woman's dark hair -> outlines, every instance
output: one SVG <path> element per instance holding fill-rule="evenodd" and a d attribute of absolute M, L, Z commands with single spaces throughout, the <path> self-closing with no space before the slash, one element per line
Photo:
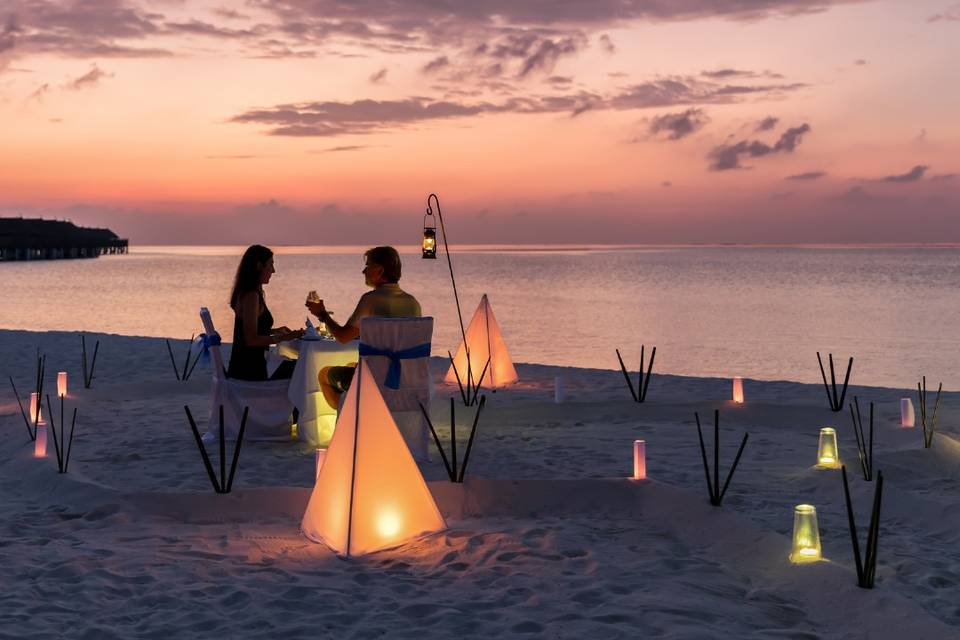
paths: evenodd
<path fill-rule="evenodd" d="M 399 254 L 395 248 L 391 246 L 379 246 L 367 250 L 364 255 L 370 262 L 384 268 L 384 280 L 388 283 L 398 283 L 401 276 L 401 262 Z"/>
<path fill-rule="evenodd" d="M 260 274 L 263 267 L 273 256 L 273 252 L 267 247 L 260 245 L 252 245 L 246 249 L 242 257 L 236 273 L 235 280 L 230 299 L 231 308 L 235 309 L 238 299 L 242 293 L 261 290 Z"/>

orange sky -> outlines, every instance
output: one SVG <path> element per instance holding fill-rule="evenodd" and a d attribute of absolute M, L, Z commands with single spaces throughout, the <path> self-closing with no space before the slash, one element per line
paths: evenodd
<path fill-rule="evenodd" d="M 589 2 L 478 0 L 453 11 L 438 0 L 403 2 L 300 0 L 244 2 L 7 0 L 0 9 L 0 214 L 70 218 L 81 224 L 105 224 L 136 242 L 403 242 L 429 191 L 437 191 L 463 242 L 960 241 L 960 125 L 956 62 L 960 55 L 960 4 L 940 1 L 899 2 L 778 0 Z"/>

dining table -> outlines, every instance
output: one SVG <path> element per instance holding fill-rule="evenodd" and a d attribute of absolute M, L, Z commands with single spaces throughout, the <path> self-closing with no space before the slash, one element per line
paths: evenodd
<path fill-rule="evenodd" d="M 357 363 L 359 339 L 343 344 L 334 339 L 323 337 L 314 338 L 306 337 L 282 342 L 268 352 L 268 373 L 272 373 L 285 360 L 292 360 L 296 362 L 288 390 L 288 397 L 299 412 L 297 424 L 297 439 L 317 447 L 327 447 L 333 434 L 338 408 L 330 405 L 321 390 L 318 378 L 319 371 L 326 366 L 343 366 Z"/>

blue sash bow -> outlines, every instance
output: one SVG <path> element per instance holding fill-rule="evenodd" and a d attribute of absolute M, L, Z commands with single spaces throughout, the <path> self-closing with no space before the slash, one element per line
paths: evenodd
<path fill-rule="evenodd" d="M 401 359 L 413 359 L 430 356 L 431 348 L 431 343 L 426 343 L 398 351 L 394 351 L 390 349 L 381 349 L 361 342 L 358 349 L 359 356 L 384 356 L 389 358 L 390 362 L 386 378 L 384 382 L 385 386 L 391 389 L 398 389 L 400 385 L 401 369 Z"/>
<path fill-rule="evenodd" d="M 209 350 L 211 346 L 217 346 L 221 345 L 221 336 L 215 332 L 208 336 L 206 333 L 202 333 L 197 336 L 194 342 L 194 348 L 198 348 L 201 349 L 201 357 L 205 362 L 209 360 Z"/>

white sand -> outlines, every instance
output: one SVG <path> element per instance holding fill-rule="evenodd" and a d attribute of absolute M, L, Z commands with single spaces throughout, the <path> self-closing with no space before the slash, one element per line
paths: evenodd
<path fill-rule="evenodd" d="M 175 382 L 163 340 L 99 335 L 101 343 L 93 389 L 81 389 L 78 334 L 0 331 L 0 514 L 0 638 L 258 637 L 299 638 L 547 637 L 552 638 L 960 638 L 960 455 L 958 394 L 944 394 L 933 450 L 923 450 L 920 429 L 900 429 L 898 399 L 914 391 L 852 387 L 850 393 L 877 404 L 875 467 L 886 475 L 876 590 L 857 588 L 839 471 L 813 469 L 819 426 L 836 426 L 852 486 L 863 544 L 874 485 L 861 480 L 849 415 L 828 412 L 822 386 L 746 380 L 746 406 L 728 404 L 730 381 L 654 375 L 646 405 L 630 402 L 620 372 L 519 365 L 521 385 L 489 396 L 464 487 L 448 484 L 437 455 L 423 469 L 450 529 L 396 549 L 346 561 L 299 535 L 298 527 L 313 478 L 314 454 L 298 444 L 244 444 L 233 495 L 217 496 L 211 490 L 181 407 L 206 416 L 210 368 L 198 369 L 188 384 Z M 52 390 L 57 369 L 71 372 L 71 405 L 80 409 L 69 475 L 58 475 L 53 457 L 35 459 L 6 377 L 13 374 L 22 396 L 32 387 L 34 352 L 38 345 L 47 355 L 47 387 Z M 693 418 L 699 410 L 710 447 L 713 407 L 721 408 L 721 479 L 745 430 L 751 438 L 721 509 L 709 506 Z M 817 507 L 826 562 L 797 567 L 788 562 L 793 506 L 804 501 Z M 633 439 L 647 439 L 649 482 L 630 482 Z M 443 435 L 449 434 L 448 387 L 440 387 L 432 410 Z M 568 402 L 553 405 L 553 376 L 565 376 Z M 469 424 L 463 408 L 457 424 Z"/>

